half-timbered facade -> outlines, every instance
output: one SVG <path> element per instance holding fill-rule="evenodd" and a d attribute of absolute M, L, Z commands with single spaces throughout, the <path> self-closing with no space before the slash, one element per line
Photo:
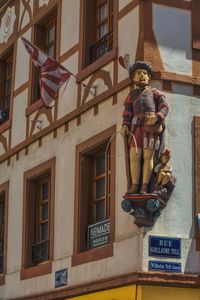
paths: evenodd
<path fill-rule="evenodd" d="M 200 299 L 200 227 L 197 220 L 200 209 L 200 171 L 199 167 L 200 127 L 200 28 L 199 24 L 200 0 L 1 0 L 0 15 L 0 299 L 109 299 L 145 299 Z M 121 201 L 127 185 L 123 141 L 119 133 L 122 121 L 123 102 L 132 87 L 127 71 L 118 64 L 118 56 L 129 53 L 132 61 L 143 60 L 151 64 L 154 71 L 151 85 L 165 92 L 170 108 L 166 126 L 166 142 L 172 153 L 171 161 L 177 180 L 176 187 L 167 206 L 152 229 L 139 228 L 133 222 L 133 218 L 121 210 Z M 45 106 L 40 96 L 39 81 L 39 72 L 34 66 L 21 40 L 23 36 L 46 52 L 76 76 L 71 76 L 67 86 L 62 87 L 54 104 L 51 108 Z M 149 254 L 150 236 L 177 238 L 181 239 L 180 254 L 178 258 L 157 258 Z M 150 270 L 149 261 L 177 263 L 180 268 L 167 272 L 159 270 Z"/>

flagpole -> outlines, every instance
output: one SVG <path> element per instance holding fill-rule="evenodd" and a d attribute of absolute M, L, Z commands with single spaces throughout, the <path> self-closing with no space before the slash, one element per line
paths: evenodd
<path fill-rule="evenodd" d="M 96 91 L 97 87 L 98 86 L 94 85 L 91 87 L 95 90 L 94 91 L 93 93 L 90 89 L 89 91 L 95 98 L 96 96 Z M 62 66 L 64 65 L 60 65 L 68 72 L 77 80 L 78 79 L 76 75 L 64 67 Z M 77 83 L 79 83 L 85 88 L 88 86 L 82 81 L 80 79 L 79 82 Z"/>

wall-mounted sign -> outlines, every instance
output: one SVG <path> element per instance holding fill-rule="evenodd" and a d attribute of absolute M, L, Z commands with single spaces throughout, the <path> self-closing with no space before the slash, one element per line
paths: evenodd
<path fill-rule="evenodd" d="M 110 219 L 109 220 L 105 220 L 88 226 L 88 247 L 89 249 L 99 247 L 109 243 L 110 239 L 110 228 L 111 224 Z"/>
<path fill-rule="evenodd" d="M 67 285 L 68 277 L 68 269 L 66 268 L 55 272 L 55 288 L 56 288 Z"/>
<path fill-rule="evenodd" d="M 181 273 L 181 263 L 168 262 L 158 261 L 149 261 L 149 270 L 152 271 L 170 272 L 177 273 Z"/>
<path fill-rule="evenodd" d="M 181 258 L 181 239 L 177 238 L 162 237 L 154 236 L 149 236 L 149 256 L 160 257 L 177 258 Z"/>

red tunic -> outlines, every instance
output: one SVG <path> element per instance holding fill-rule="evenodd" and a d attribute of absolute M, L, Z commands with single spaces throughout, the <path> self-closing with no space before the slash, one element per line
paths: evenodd
<path fill-rule="evenodd" d="M 129 94 L 125 100 L 124 104 L 125 108 L 123 114 L 123 121 L 122 126 L 128 126 L 130 132 L 134 134 L 135 136 L 138 148 L 144 148 L 144 137 L 146 137 L 149 146 L 150 138 L 152 138 L 154 145 L 158 135 L 152 128 L 156 126 L 145 126 L 144 122 L 145 114 L 151 113 L 155 113 L 158 117 L 159 121 L 158 120 L 158 125 L 163 123 L 165 118 L 168 113 L 168 105 L 165 97 L 163 93 L 157 89 L 148 87 L 149 88 L 142 89 L 136 88 Z M 130 138 L 130 145 L 135 146 L 133 139 L 134 138 Z"/>

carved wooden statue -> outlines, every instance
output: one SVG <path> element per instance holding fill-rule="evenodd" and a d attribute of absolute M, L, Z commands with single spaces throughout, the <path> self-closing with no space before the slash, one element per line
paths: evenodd
<path fill-rule="evenodd" d="M 127 97 L 124 102 L 123 120 L 120 132 L 125 141 L 126 161 L 127 169 L 128 189 L 122 204 L 123 209 L 132 213 L 135 217 L 135 223 L 141 226 L 152 226 L 160 211 L 166 205 L 167 195 L 171 195 L 176 179 L 172 176 L 170 167 L 168 165 L 168 161 L 170 157 L 168 150 L 165 150 L 164 140 L 165 122 L 168 112 L 168 105 L 164 94 L 157 89 L 150 87 L 149 83 L 152 75 L 152 69 L 150 65 L 142 61 L 138 61 L 131 66 L 128 54 L 124 58 L 119 59 L 122 66 L 128 70 L 130 79 L 134 84 L 134 88 Z"/>

